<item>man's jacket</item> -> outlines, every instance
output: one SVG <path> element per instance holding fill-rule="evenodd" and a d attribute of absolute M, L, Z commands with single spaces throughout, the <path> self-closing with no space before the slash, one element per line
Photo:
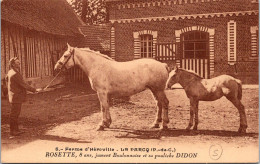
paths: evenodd
<path fill-rule="evenodd" d="M 26 99 L 26 90 L 33 92 L 37 91 L 36 90 L 36 89 L 32 87 L 24 81 L 22 75 L 17 71 L 13 69 L 10 69 L 7 75 L 8 89 L 9 102 L 12 103 L 21 103 L 25 101 Z"/>

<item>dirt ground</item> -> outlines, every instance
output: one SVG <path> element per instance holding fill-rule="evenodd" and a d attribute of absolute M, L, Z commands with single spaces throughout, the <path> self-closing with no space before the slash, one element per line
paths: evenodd
<path fill-rule="evenodd" d="M 130 102 L 124 102 L 114 101 L 114 105 L 110 110 L 113 121 L 110 128 L 102 132 L 95 130 L 101 119 L 99 104 L 97 97 L 91 89 L 82 87 L 68 86 L 54 91 L 28 95 L 28 101 L 22 105 L 22 112 L 19 119 L 20 127 L 25 133 L 18 137 L 10 138 L 9 133 L 9 117 L 10 109 L 7 99 L 2 99 L 1 108 L 1 120 L 2 160 L 5 152 L 9 152 L 20 148 L 37 140 L 51 141 L 62 143 L 76 143 L 93 144 L 98 143 L 102 144 L 109 143 L 110 146 L 116 143 L 121 143 L 125 145 L 148 145 L 152 146 L 165 145 L 172 143 L 179 145 L 185 145 L 185 148 L 189 150 L 189 146 L 200 145 L 211 143 L 220 143 L 228 147 L 244 148 L 237 150 L 245 153 L 253 147 L 258 151 L 258 110 L 259 106 L 258 101 L 258 89 L 243 89 L 243 94 L 242 103 L 245 105 L 248 124 L 247 134 L 241 135 L 237 133 L 239 126 L 239 116 L 237 110 L 225 97 L 213 102 L 200 102 L 199 107 L 199 125 L 197 131 L 189 131 L 185 130 L 189 120 L 189 102 L 183 89 L 169 90 L 165 91 L 170 102 L 169 109 L 169 114 L 170 122 L 168 126 L 170 130 L 164 131 L 157 129 L 150 129 L 156 114 L 156 106 L 150 91 L 147 90 L 131 97 Z M 67 95 L 69 98 L 61 100 L 59 98 Z M 84 96 L 89 93 L 91 96 Z M 253 160 L 258 162 L 258 158 Z"/>

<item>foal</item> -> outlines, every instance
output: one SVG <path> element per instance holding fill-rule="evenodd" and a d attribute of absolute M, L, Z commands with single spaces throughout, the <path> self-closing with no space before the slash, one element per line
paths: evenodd
<path fill-rule="evenodd" d="M 223 75 L 215 77 L 211 79 L 204 79 L 195 73 L 193 72 L 182 69 L 176 68 L 169 73 L 169 78 L 167 81 L 167 87 L 169 88 L 176 83 L 180 83 L 180 84 L 184 89 L 188 98 L 190 99 L 190 120 L 187 129 L 189 130 L 193 125 L 194 111 L 195 113 L 195 124 L 193 128 L 195 130 L 197 130 L 198 122 L 198 107 L 199 101 L 213 101 L 225 96 L 228 100 L 232 102 L 234 106 L 238 109 L 240 117 L 240 126 L 238 132 L 242 133 L 246 132 L 247 125 L 247 121 L 244 107 L 241 102 L 242 94 L 242 88 L 241 81 L 232 77 L 227 75 Z"/>

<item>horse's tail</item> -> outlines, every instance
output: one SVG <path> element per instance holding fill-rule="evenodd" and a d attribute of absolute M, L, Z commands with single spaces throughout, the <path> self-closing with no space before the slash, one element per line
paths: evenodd
<path fill-rule="evenodd" d="M 242 98 L 242 82 L 240 80 L 236 79 L 236 81 L 238 85 L 238 93 L 237 97 L 240 101 Z"/>

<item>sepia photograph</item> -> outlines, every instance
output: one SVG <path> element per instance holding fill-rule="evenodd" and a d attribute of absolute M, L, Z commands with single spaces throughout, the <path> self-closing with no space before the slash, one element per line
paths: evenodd
<path fill-rule="evenodd" d="M 1 163 L 259 163 L 259 0 L 253 0 L 1 0 Z"/>

